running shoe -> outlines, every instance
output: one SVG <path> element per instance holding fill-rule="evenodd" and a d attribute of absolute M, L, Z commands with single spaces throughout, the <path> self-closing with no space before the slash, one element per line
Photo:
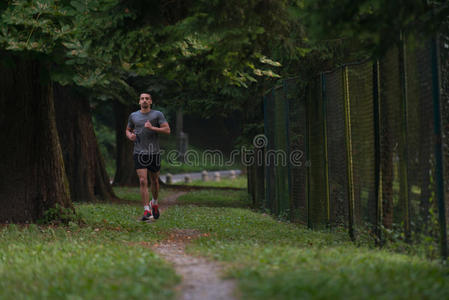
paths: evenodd
<path fill-rule="evenodd" d="M 146 221 L 150 220 L 150 219 L 152 215 L 151 211 L 147 210 L 144 213 L 144 214 L 141 219 L 142 221 Z"/>
<path fill-rule="evenodd" d="M 152 214 L 154 218 L 154 219 L 158 219 L 160 215 L 159 209 L 158 208 L 158 204 L 154 203 L 156 202 L 152 200 L 151 203 Z"/>

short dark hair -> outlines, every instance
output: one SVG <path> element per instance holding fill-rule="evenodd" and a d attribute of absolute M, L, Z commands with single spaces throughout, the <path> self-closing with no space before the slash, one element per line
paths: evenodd
<path fill-rule="evenodd" d="M 140 95 L 143 94 L 147 94 L 151 97 L 149 98 L 152 99 L 152 97 L 151 93 L 147 91 L 144 91 L 140 93 Z"/>

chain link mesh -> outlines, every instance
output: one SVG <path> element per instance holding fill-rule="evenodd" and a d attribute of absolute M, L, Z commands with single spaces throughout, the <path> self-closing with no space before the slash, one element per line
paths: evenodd
<path fill-rule="evenodd" d="M 299 84 L 296 79 L 287 79 L 285 83 L 286 100 L 288 103 L 288 127 L 289 145 L 288 154 L 290 165 L 290 204 L 291 214 L 290 219 L 295 222 L 307 224 L 307 204 L 306 183 L 307 169 L 305 157 L 306 145 L 306 101 L 304 91 Z"/>
<path fill-rule="evenodd" d="M 276 131 L 275 140 L 275 161 L 274 159 L 276 178 L 276 200 L 278 203 L 278 211 L 275 212 L 281 216 L 287 218 L 290 211 L 289 190 L 289 180 L 288 163 L 289 163 L 287 155 L 288 151 L 288 102 L 285 93 L 285 85 L 277 91 L 274 98 L 275 102 L 275 133 Z"/>
<path fill-rule="evenodd" d="M 382 216 L 383 226 L 388 229 L 393 229 L 393 224 L 401 224 L 401 217 L 399 201 L 400 191 L 399 168 L 400 153 L 399 149 L 402 116 L 401 111 L 401 104 L 402 100 L 399 69 L 399 60 L 398 62 L 399 53 L 397 48 L 392 48 L 380 62 L 380 101 L 381 105 L 380 136 L 380 149 L 382 176 Z"/>
<path fill-rule="evenodd" d="M 308 147 L 310 164 L 309 173 L 309 225 L 312 227 L 321 227 L 327 224 L 328 220 L 327 215 L 327 210 L 326 195 L 327 185 L 325 181 L 325 174 L 324 169 L 325 165 L 324 160 L 324 130 L 323 123 L 324 119 L 323 114 L 323 108 L 321 79 L 319 77 L 310 84 L 307 115 L 308 121 Z"/>
<path fill-rule="evenodd" d="M 375 197 L 375 166 L 374 162 L 375 154 L 373 106 L 373 66 L 371 62 L 367 63 L 352 65 L 348 66 L 348 78 L 351 121 L 353 174 L 354 200 L 354 218 L 357 225 L 363 227 L 368 224 L 376 224 L 376 209 L 377 203 Z"/>
<path fill-rule="evenodd" d="M 325 225 L 338 226 L 352 226 L 352 219 L 357 230 L 373 229 L 378 238 L 388 239 L 390 233 L 395 232 L 408 242 L 420 242 L 429 237 L 437 244 L 443 230 L 438 225 L 443 223 L 438 217 L 437 162 L 439 141 L 436 124 L 438 113 L 433 101 L 439 99 L 441 110 L 446 226 L 449 226 L 449 36 L 439 34 L 437 67 L 434 60 L 433 42 L 427 39 L 409 37 L 401 47 L 392 47 L 378 63 L 367 62 L 348 65 L 323 74 L 307 83 L 306 89 L 294 79 L 283 80 L 284 87 L 273 90 L 264 97 L 265 133 L 268 143 L 264 151 L 266 166 L 258 171 L 254 168 L 248 174 L 252 182 L 249 188 L 251 194 L 260 195 L 252 199 L 265 199 L 265 206 L 276 214 L 289 214 L 289 218 L 296 222 L 307 223 L 310 227 L 319 228 Z M 277 155 L 266 155 L 280 150 L 285 150 L 287 166 Z M 292 162 L 292 154 L 299 150 L 299 161 Z M 345 101 L 349 101 L 349 119 L 345 109 Z M 435 89 L 435 80 L 439 80 L 439 90 Z M 353 203 L 351 199 L 349 191 L 353 191 Z M 263 201 L 253 200 L 260 206 Z"/>
<path fill-rule="evenodd" d="M 443 154 L 444 174 L 443 176 L 445 184 L 445 204 L 446 214 L 445 212 L 446 220 L 446 233 L 449 233 L 449 24 L 446 24 L 446 30 L 445 34 L 440 34 L 438 41 L 439 64 L 440 92 L 440 97 L 442 121 L 442 140 Z M 448 238 L 446 235 L 446 241 Z"/>
<path fill-rule="evenodd" d="M 345 135 L 345 122 L 344 118 L 345 112 L 344 104 L 343 81 L 343 72 L 341 68 L 324 75 L 325 85 L 327 129 L 327 143 L 328 151 L 329 187 L 330 223 L 333 225 L 339 225 L 348 226 L 348 188 L 347 165 Z"/>
<path fill-rule="evenodd" d="M 435 221 L 437 205 L 435 180 L 435 153 L 434 116 L 432 88 L 433 79 L 432 72 L 432 63 L 431 42 L 427 40 L 422 41 L 410 39 L 406 45 L 406 70 L 407 78 L 406 82 L 407 94 L 408 170 L 408 194 L 410 205 L 411 233 L 414 241 L 420 241 L 422 234 L 435 237 L 438 237 L 438 227 L 432 226 Z"/>
<path fill-rule="evenodd" d="M 274 103 L 274 91 L 270 91 L 265 97 L 264 102 L 264 108 L 265 124 L 264 128 L 267 141 L 267 152 L 271 150 L 274 151 L 275 149 L 275 128 L 274 126 L 275 122 Z M 265 161 L 266 169 L 265 168 L 266 176 L 266 201 L 265 208 L 269 209 L 273 213 L 278 213 L 278 205 L 275 194 L 276 190 L 275 170 L 274 164 L 269 162 Z"/>

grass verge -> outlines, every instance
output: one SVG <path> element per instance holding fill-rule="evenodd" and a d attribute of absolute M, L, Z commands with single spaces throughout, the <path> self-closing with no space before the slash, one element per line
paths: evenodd
<path fill-rule="evenodd" d="M 141 243 L 134 242 L 144 240 L 146 228 L 135 221 L 127 224 L 123 222 L 101 222 L 103 226 L 92 226 L 96 216 L 103 220 L 109 216 L 117 217 L 118 212 L 125 214 L 133 207 L 114 205 L 95 204 L 78 206 L 88 225 L 80 227 L 74 223 L 67 227 L 37 226 L 33 225 L 20 227 L 13 225 L 3 227 L 0 231 L 0 299 L 148 299 L 174 298 L 173 287 L 180 280 L 172 269 Z M 112 207 L 122 208 L 115 211 Z M 136 224 L 134 227 L 128 224 Z"/>
<path fill-rule="evenodd" d="M 207 190 L 201 190 L 199 191 L 191 192 L 178 198 L 178 203 L 182 205 L 209 206 L 207 207 L 245 207 L 249 208 L 250 204 L 249 197 L 245 191 L 237 191 L 231 190 L 227 191 Z"/>
<path fill-rule="evenodd" d="M 200 150 L 195 151 L 197 152 L 189 152 L 191 153 L 195 153 L 194 158 L 190 158 L 191 161 L 183 163 L 176 161 L 167 161 L 163 155 L 161 161 L 161 174 L 171 173 L 172 174 L 186 173 L 197 172 L 201 172 L 204 170 L 209 171 L 226 170 L 230 170 L 241 169 L 242 167 L 240 164 L 234 163 L 230 165 L 218 162 L 214 163 L 213 161 L 201 161 L 201 158 L 204 157 L 204 151 Z"/>
<path fill-rule="evenodd" d="M 187 184 L 183 182 L 176 183 L 176 184 L 193 186 L 214 187 L 225 187 L 242 188 L 247 188 L 247 180 L 246 176 L 238 176 L 236 179 L 224 178 L 217 182 L 218 181 L 214 181 L 210 180 L 210 181 L 195 180 L 188 184 Z M 213 174 L 212 174 L 208 176 L 213 176 Z"/>
<path fill-rule="evenodd" d="M 114 192 L 117 196 L 118 197 L 124 200 L 126 200 L 130 202 L 130 204 L 134 203 L 135 204 L 141 204 L 141 200 L 140 189 L 139 187 L 113 187 Z M 176 191 L 165 188 L 161 188 L 159 192 L 159 196 L 158 197 L 159 199 L 163 199 L 176 192 Z M 152 196 L 151 194 L 151 190 L 149 191 L 150 195 L 150 201 Z"/>

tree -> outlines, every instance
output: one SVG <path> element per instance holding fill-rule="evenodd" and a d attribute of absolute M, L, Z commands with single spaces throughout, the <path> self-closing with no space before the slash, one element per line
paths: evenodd
<path fill-rule="evenodd" d="M 66 1 L 43 1 L 34 3 L 27 1 L 19 1 L 9 5 L 3 3 L 0 7 L 0 48 L 2 53 L 0 61 L 2 72 L 0 83 L 2 90 L 0 100 L 2 111 L 0 122 L 3 128 L 11 128 L 4 133 L 9 145 L 2 148 L 2 155 L 0 159 L 2 178 L 1 201 L 2 207 L 0 215 L 0 221 L 11 221 L 16 222 L 35 221 L 43 217 L 48 209 L 57 207 L 73 209 L 69 193 L 69 182 L 66 177 L 62 153 L 55 121 L 52 78 L 68 82 L 75 82 L 91 85 L 106 76 L 82 77 L 89 71 L 81 67 L 86 61 L 85 47 L 77 40 L 77 31 L 70 26 L 82 25 L 79 21 L 88 22 L 80 17 L 77 10 L 69 6 Z M 64 66 L 63 61 L 66 59 L 73 64 L 70 68 Z M 93 74 L 102 75 L 98 72 Z M 83 26 L 77 28 L 82 30 Z"/>
<path fill-rule="evenodd" d="M 0 185 L 0 221 L 21 222 L 38 220 L 43 217 L 45 211 L 58 205 L 62 207 L 73 209 L 70 199 L 68 184 L 64 168 L 62 153 L 59 142 L 54 115 L 52 85 L 48 78 L 47 67 L 34 55 L 16 55 L 1 51 L 0 70 L 2 70 L 0 77 L 0 123 L 3 130 L 2 136 L 5 142 L 0 151 L 0 175 L 2 179 Z M 35 79 L 40 77 L 40 81 Z"/>
<path fill-rule="evenodd" d="M 114 108 L 115 119 L 116 127 L 115 125 L 116 139 L 116 150 L 117 154 L 116 159 L 116 173 L 114 179 L 114 184 L 116 185 L 129 186 L 138 185 L 139 181 L 134 168 L 134 163 L 132 155 L 133 151 L 133 144 L 126 138 L 125 133 L 129 114 L 134 111 L 131 106 L 122 103 L 118 101 L 114 101 Z"/>
<path fill-rule="evenodd" d="M 106 172 L 103 159 L 100 153 L 92 122 L 92 116 L 88 97 L 74 87 L 55 84 L 54 89 L 56 120 L 60 142 L 64 159 L 65 170 L 70 184 L 71 201 L 92 201 L 98 198 L 105 200 L 111 200 L 115 197 L 110 184 L 110 180 Z"/>

